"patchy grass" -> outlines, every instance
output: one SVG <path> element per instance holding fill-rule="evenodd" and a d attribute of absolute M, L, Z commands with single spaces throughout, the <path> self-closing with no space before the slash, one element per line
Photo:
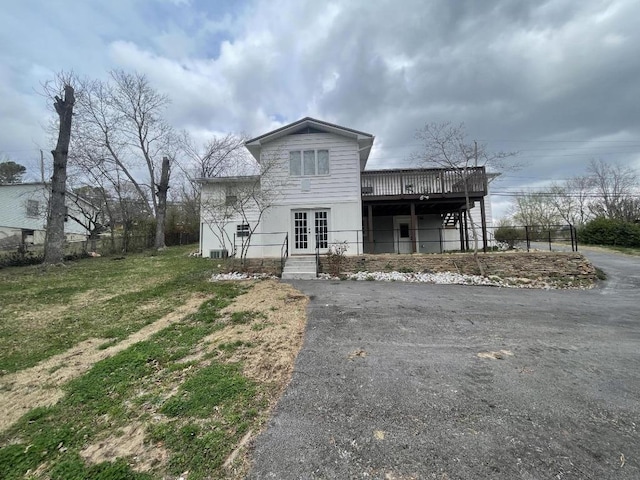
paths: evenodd
<path fill-rule="evenodd" d="M 0 362 L 0 374 L 14 372 L 31 366 L 88 338 L 101 338 L 119 340 L 162 317 L 187 301 L 194 293 L 213 294 L 219 287 L 205 281 L 211 274 L 212 262 L 207 259 L 185 257 L 191 248 L 171 248 L 152 256 L 147 254 L 130 255 L 123 262 L 104 257 L 86 259 L 69 263 L 65 266 L 46 267 L 38 266 L 7 268 L 0 270 Z"/>
<path fill-rule="evenodd" d="M 263 313 L 258 311 L 236 311 L 231 314 L 231 323 L 238 325 L 251 323 L 255 319 L 259 318 L 264 320 L 267 316 Z"/>
<path fill-rule="evenodd" d="M 7 373 L 0 377 L 0 398 L 17 393 L 23 377 L 27 378 L 31 371 L 40 372 L 26 385 L 48 396 L 57 385 L 53 378 L 66 369 L 64 365 L 41 360 L 93 338 L 92 349 L 104 358 L 58 386 L 63 390 L 49 402 L 31 410 L 0 432 L 0 479 L 145 479 L 176 478 L 188 470 L 188 480 L 211 478 L 241 478 L 248 466 L 245 449 L 236 451 L 243 438 L 260 431 L 271 407 L 287 383 L 301 342 L 306 300 L 289 286 L 275 282 L 241 283 L 208 283 L 210 260 L 185 257 L 186 249 L 170 249 L 155 256 L 136 255 L 120 262 L 90 258 L 67 267 L 6 269 L 0 271 L 0 294 L 3 316 L 11 323 L 2 327 L 10 337 L 27 336 L 28 348 L 16 348 L 2 337 L 6 351 L 0 350 L 0 362 Z M 9 294 L 21 284 L 26 285 L 21 304 Z M 163 325 L 137 341 L 129 341 L 154 325 Z M 185 303 L 193 302 L 195 293 L 199 308 L 186 309 Z M 22 326 L 14 317 L 24 319 L 34 331 Z M 99 276 L 104 266 L 104 277 L 91 284 L 88 279 Z M 57 329 L 63 329 L 67 338 L 62 338 Z"/>

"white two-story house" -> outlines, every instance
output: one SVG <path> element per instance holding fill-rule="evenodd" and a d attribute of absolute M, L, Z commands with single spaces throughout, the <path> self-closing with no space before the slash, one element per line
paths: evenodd
<path fill-rule="evenodd" d="M 374 141 L 374 135 L 308 117 L 247 141 L 245 146 L 263 170 L 261 175 L 199 179 L 202 185 L 201 230 L 201 255 L 216 257 L 245 255 L 249 258 L 324 253 L 334 243 L 345 243 L 347 256 L 367 253 L 423 253 L 470 249 L 470 227 L 463 214 L 466 206 L 463 184 L 465 177 L 467 190 L 481 243 L 487 238 L 486 228 L 491 206 L 484 203 L 487 192 L 487 178 L 483 167 L 467 169 L 463 173 L 457 169 L 403 169 L 370 171 L 365 169 Z"/>

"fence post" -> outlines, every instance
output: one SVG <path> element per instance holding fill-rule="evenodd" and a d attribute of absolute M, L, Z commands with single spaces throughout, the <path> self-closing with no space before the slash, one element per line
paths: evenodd
<path fill-rule="evenodd" d="M 549 250 L 550 251 L 552 251 L 552 247 L 551 242 L 552 242 L 551 233 L 551 228 L 549 228 L 548 233 Z"/>
<path fill-rule="evenodd" d="M 571 227 L 572 230 L 575 243 L 575 252 L 578 252 L 578 243 L 577 230 L 572 224 Z"/>
<path fill-rule="evenodd" d="M 526 224 L 525 226 L 525 237 L 527 249 L 527 252 L 531 251 L 530 250 L 530 241 L 529 232 L 529 228 Z"/>

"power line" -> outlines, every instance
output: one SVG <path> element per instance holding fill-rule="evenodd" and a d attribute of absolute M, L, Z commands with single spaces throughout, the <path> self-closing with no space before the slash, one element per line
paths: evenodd
<path fill-rule="evenodd" d="M 521 192 L 507 191 L 499 192 L 490 191 L 491 196 L 519 197 L 526 196 L 553 197 L 585 198 L 598 198 L 602 199 L 604 196 L 598 193 L 584 193 L 584 194 L 572 192 L 560 193 L 537 191 L 527 192 L 519 191 Z M 640 198 L 640 194 L 607 194 L 611 198 L 634 198 L 632 199 Z"/>

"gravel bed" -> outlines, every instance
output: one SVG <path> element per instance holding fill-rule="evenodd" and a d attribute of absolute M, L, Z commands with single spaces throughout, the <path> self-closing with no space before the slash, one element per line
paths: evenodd
<path fill-rule="evenodd" d="M 214 274 L 210 279 L 211 282 L 227 281 L 250 280 L 279 279 L 279 277 L 263 273 L 251 274 L 242 273 L 238 272 L 232 272 L 228 273 Z"/>
<path fill-rule="evenodd" d="M 489 286 L 507 288 L 561 289 L 585 289 L 592 288 L 593 285 L 585 285 L 571 281 L 555 281 L 547 279 L 511 278 L 503 278 L 495 276 L 485 277 L 477 275 L 467 275 L 451 272 L 427 273 L 405 273 L 396 271 L 388 272 L 373 272 L 364 271 L 346 275 L 341 279 L 357 281 L 378 281 L 397 282 L 464 285 Z M 214 274 L 210 280 L 214 282 L 223 281 L 255 280 L 266 279 L 277 279 L 277 276 L 266 274 L 249 274 L 237 272 Z M 317 280 L 337 280 L 338 278 L 325 273 L 320 273 Z"/>

